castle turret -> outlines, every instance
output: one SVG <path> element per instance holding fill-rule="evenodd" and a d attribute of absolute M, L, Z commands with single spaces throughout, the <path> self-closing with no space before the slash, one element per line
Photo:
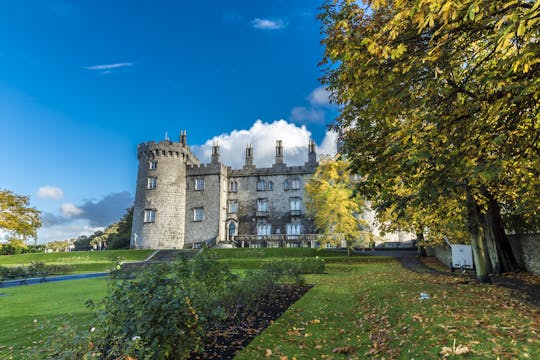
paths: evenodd
<path fill-rule="evenodd" d="M 276 143 L 275 163 L 276 164 L 282 164 L 284 163 L 283 156 L 283 149 L 282 142 L 281 140 L 277 140 Z"/>
<path fill-rule="evenodd" d="M 214 164 L 219 164 L 220 162 L 220 148 L 218 142 L 216 142 L 218 141 L 214 142 L 212 148 L 211 163 Z"/>
<path fill-rule="evenodd" d="M 139 144 L 137 153 L 139 162 L 133 220 L 131 246 L 137 248 L 183 248 L 185 231 L 186 175 L 186 164 L 199 164 L 198 160 L 186 145 L 186 134 L 184 130 L 180 136 L 180 142 L 175 142 L 164 140 L 158 143 L 152 142 Z"/>

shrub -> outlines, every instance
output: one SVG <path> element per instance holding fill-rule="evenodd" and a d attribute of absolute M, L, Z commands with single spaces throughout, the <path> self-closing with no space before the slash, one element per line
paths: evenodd
<path fill-rule="evenodd" d="M 55 358 L 85 358 L 97 357 L 104 359 L 136 358 L 141 359 L 185 359 L 202 348 L 207 329 L 218 329 L 224 320 L 240 319 L 239 315 L 248 310 L 254 310 L 260 305 L 258 300 L 276 290 L 281 280 L 286 279 L 301 283 L 300 272 L 321 268 L 319 264 L 301 261 L 269 261 L 259 270 L 248 272 L 242 277 L 233 274 L 226 265 L 217 261 L 209 251 L 203 250 L 191 260 L 181 259 L 172 264 L 156 265 L 145 269 L 134 279 L 112 278 L 107 297 L 96 307 L 97 317 L 94 325 L 95 331 L 85 336 L 71 336 L 74 341 L 65 340 L 52 342 L 51 356 Z"/>

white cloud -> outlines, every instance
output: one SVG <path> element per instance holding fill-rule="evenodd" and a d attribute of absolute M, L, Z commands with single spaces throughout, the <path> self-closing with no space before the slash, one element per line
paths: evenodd
<path fill-rule="evenodd" d="M 309 102 L 313 106 L 327 106 L 331 105 L 330 102 L 330 92 L 323 87 L 322 86 L 313 90 L 308 97 Z"/>
<path fill-rule="evenodd" d="M 299 123 L 324 123 L 325 119 L 325 113 L 323 110 L 311 107 L 307 108 L 303 106 L 294 107 L 291 111 L 290 118 L 291 121 Z"/>
<path fill-rule="evenodd" d="M 254 28 L 264 30 L 277 30 L 285 28 L 287 25 L 283 20 L 279 19 L 274 20 L 266 19 L 256 18 L 251 21 L 251 24 Z"/>
<path fill-rule="evenodd" d="M 88 219 L 76 219 L 67 223 L 56 224 L 51 226 L 45 227 L 38 229 L 38 243 L 45 243 L 53 241 L 65 240 L 77 237 L 83 235 L 90 235 L 96 231 L 105 229 L 102 227 L 95 227 L 90 224 Z"/>
<path fill-rule="evenodd" d="M 61 199 L 62 199 L 64 195 L 63 190 L 57 187 L 47 185 L 39 188 L 37 192 L 37 196 L 41 198 L 47 198 L 56 200 Z"/>
<path fill-rule="evenodd" d="M 338 133 L 333 131 L 327 131 L 323 140 L 318 149 L 318 154 L 321 155 L 327 155 L 332 156 L 336 154 L 337 153 L 337 149 Z"/>
<path fill-rule="evenodd" d="M 206 141 L 203 145 L 191 147 L 201 162 L 205 163 L 210 161 L 211 151 L 212 146 L 215 141 L 219 142 L 221 160 L 224 164 L 232 166 L 232 168 L 240 168 L 244 165 L 245 155 L 245 149 L 247 144 L 253 144 L 254 160 L 254 164 L 258 167 L 269 167 L 274 163 L 275 157 L 275 148 L 276 140 L 282 140 L 284 151 L 284 160 L 287 165 L 303 165 L 307 160 L 307 147 L 312 134 L 304 125 L 300 126 L 290 123 L 284 120 L 279 120 L 269 123 L 258 120 L 247 130 L 234 130 L 230 133 L 222 134 Z M 326 154 L 331 152 L 331 143 L 333 138 L 329 138 L 328 132 L 322 143 L 321 151 Z"/>
<path fill-rule="evenodd" d="M 121 62 L 123 63 L 104 64 L 98 65 L 94 65 L 85 67 L 85 69 L 90 70 L 95 70 L 104 71 L 121 68 L 134 66 L 136 64 L 133 62 Z"/>
<path fill-rule="evenodd" d="M 65 203 L 61 205 L 61 211 L 64 216 L 69 217 L 73 217 L 81 215 L 84 211 L 73 204 L 69 203 Z"/>

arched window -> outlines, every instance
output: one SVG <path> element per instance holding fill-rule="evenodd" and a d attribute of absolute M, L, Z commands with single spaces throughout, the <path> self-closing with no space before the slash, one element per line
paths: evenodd
<path fill-rule="evenodd" d="M 268 191 L 273 191 L 273 183 L 272 181 L 268 181 L 267 188 Z"/>
<path fill-rule="evenodd" d="M 296 178 L 292 179 L 291 189 L 294 190 L 299 190 L 300 188 L 300 179 Z"/>
<path fill-rule="evenodd" d="M 290 187 L 290 184 L 288 179 L 286 179 L 283 184 L 283 187 L 285 191 L 288 191 Z"/>
<path fill-rule="evenodd" d="M 238 183 L 235 181 L 231 181 L 230 184 L 230 192 L 237 192 L 238 190 Z"/>
<path fill-rule="evenodd" d="M 232 241 L 237 234 L 237 226 L 235 222 L 234 221 L 230 221 L 228 224 L 227 240 Z"/>
<path fill-rule="evenodd" d="M 262 222 L 257 224 L 257 235 L 260 236 L 267 236 L 271 235 L 271 224 Z"/>

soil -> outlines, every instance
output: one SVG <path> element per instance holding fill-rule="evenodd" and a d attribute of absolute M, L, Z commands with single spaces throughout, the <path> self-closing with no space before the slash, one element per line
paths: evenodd
<path fill-rule="evenodd" d="M 254 338 L 283 314 L 286 310 L 306 293 L 312 286 L 303 286 L 283 285 L 279 289 L 268 296 L 260 300 L 256 310 L 247 311 L 236 317 L 227 321 L 218 329 L 211 330 L 207 333 L 205 342 L 206 344 L 202 352 L 194 354 L 189 358 L 192 360 L 215 359 L 233 359 L 236 353 L 250 343 L 253 338 Z"/>

